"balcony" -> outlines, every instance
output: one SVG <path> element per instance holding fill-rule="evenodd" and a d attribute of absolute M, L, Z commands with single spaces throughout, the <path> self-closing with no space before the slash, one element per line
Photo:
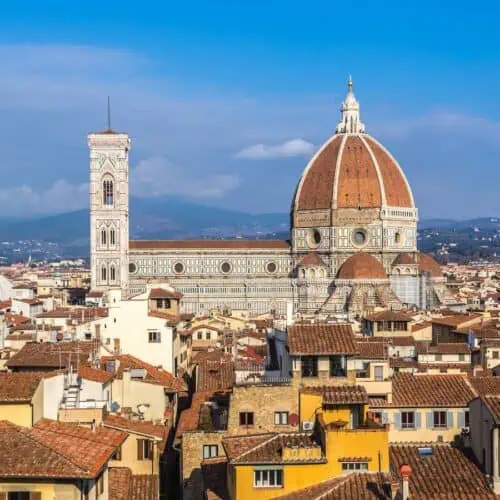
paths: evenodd
<path fill-rule="evenodd" d="M 74 422 L 84 424 L 101 423 L 107 411 L 107 401 L 99 401 L 92 400 L 88 401 L 80 401 L 76 403 L 72 402 L 68 404 L 67 402 L 61 402 L 58 414 L 58 420 L 65 422 Z"/>

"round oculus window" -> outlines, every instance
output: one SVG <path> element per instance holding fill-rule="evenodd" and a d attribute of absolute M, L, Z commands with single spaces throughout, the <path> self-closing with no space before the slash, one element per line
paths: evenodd
<path fill-rule="evenodd" d="M 366 244 L 367 236 L 366 237 L 366 232 L 363 230 L 359 229 L 354 231 L 353 237 L 353 241 L 356 246 L 362 246 Z"/>
<path fill-rule="evenodd" d="M 132 274 L 137 272 L 137 265 L 134 263 L 129 263 L 129 273 L 133 273 Z"/>
<path fill-rule="evenodd" d="M 176 262 L 174 266 L 174 272 L 178 274 L 180 274 L 184 272 L 184 264 L 180 262 Z"/>
<path fill-rule="evenodd" d="M 221 266 L 221 270 L 222 272 L 227 274 L 228 273 L 231 271 L 231 264 L 228 262 L 223 262 Z"/>
<path fill-rule="evenodd" d="M 321 233 L 316 229 L 310 229 L 307 235 L 307 243 L 310 248 L 317 248 L 321 242 Z"/>
<path fill-rule="evenodd" d="M 272 262 L 269 262 L 266 267 L 268 273 L 272 273 L 276 272 L 277 268 L 277 267 L 276 263 Z"/>

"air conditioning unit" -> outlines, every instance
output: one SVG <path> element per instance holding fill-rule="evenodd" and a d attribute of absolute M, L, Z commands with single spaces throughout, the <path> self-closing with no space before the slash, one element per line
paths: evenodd
<path fill-rule="evenodd" d="M 314 423 L 310 421 L 306 421 L 302 422 L 302 430 L 305 431 L 312 431 L 314 427 Z"/>

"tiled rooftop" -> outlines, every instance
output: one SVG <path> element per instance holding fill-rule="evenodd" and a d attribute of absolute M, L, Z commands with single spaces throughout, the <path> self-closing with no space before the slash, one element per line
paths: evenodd
<path fill-rule="evenodd" d="M 399 472 L 402 465 L 406 464 L 410 466 L 412 470 L 409 482 L 411 500 L 434 500 L 449 499 L 478 500 L 495 499 L 495 495 L 489 489 L 485 478 L 477 466 L 458 449 L 448 444 L 434 444 L 417 445 L 395 444 L 390 446 L 390 458 L 391 472 L 394 478 L 399 478 Z M 421 456 L 419 452 L 419 446 L 432 446 L 432 455 Z"/>
<path fill-rule="evenodd" d="M 310 325 L 295 325 L 288 328 L 289 347 L 291 355 L 352 355 L 357 354 L 357 349 L 351 325 L 347 324 L 314 324 Z"/>
<path fill-rule="evenodd" d="M 21 402 L 27 402 L 31 401 L 43 377 L 43 374 L 38 372 L 24 372 L 16 373 L 0 372 L 0 403 Z"/>
<path fill-rule="evenodd" d="M 162 439 L 165 437 L 167 428 L 165 426 L 156 424 L 150 421 L 131 420 L 120 416 L 110 414 L 104 418 L 103 423 L 106 428 L 118 429 L 122 431 L 144 435 L 146 435 L 155 438 Z"/>
<path fill-rule="evenodd" d="M 400 373 L 393 376 L 392 383 L 392 407 L 464 407 L 477 396 L 468 382 L 467 377 L 463 375 L 452 375 L 448 374 L 432 375 L 425 374 L 419 375 L 415 375 L 407 373 Z"/>
<path fill-rule="evenodd" d="M 323 394 L 323 405 L 329 405 L 356 404 L 363 404 L 368 403 L 368 397 L 366 389 L 362 386 L 352 385 L 341 385 L 337 386 L 304 387 L 301 391 L 303 393 Z"/>
<path fill-rule="evenodd" d="M 234 436 L 226 437 L 223 441 L 223 445 L 229 461 L 233 464 L 248 464 L 289 463 L 316 463 L 325 461 L 324 456 L 318 457 L 316 455 L 309 457 L 283 458 L 283 450 L 286 448 L 320 449 L 319 444 L 314 440 L 310 434 L 304 433 L 269 433 L 269 434 L 242 436 Z"/>
<path fill-rule="evenodd" d="M 76 366 L 78 357 L 80 364 L 87 364 L 89 359 L 89 355 L 93 347 L 93 342 L 62 342 L 54 343 L 48 342 L 38 343 L 34 342 L 25 344 L 20 351 L 13 356 L 6 364 L 8 368 L 52 369 L 57 369 L 66 368 L 71 365 Z"/>

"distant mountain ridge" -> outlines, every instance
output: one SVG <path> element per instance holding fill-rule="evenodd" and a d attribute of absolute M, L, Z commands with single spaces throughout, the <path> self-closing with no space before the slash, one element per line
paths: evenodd
<path fill-rule="evenodd" d="M 282 213 L 251 214 L 235 210 L 207 206 L 175 197 L 153 198 L 138 198 L 132 197 L 130 207 L 130 238 L 149 239 L 176 239 L 201 237 L 210 238 L 226 238 L 242 236 L 249 237 L 287 237 L 289 229 L 289 214 Z M 50 241 L 66 246 L 88 246 L 89 236 L 89 213 L 87 209 L 53 215 L 27 218 L 12 218 L 0 217 L 0 241 L 35 240 Z M 437 218 L 424 219 L 419 222 L 419 230 L 435 229 L 462 230 L 477 228 L 481 230 L 492 230 L 500 226 L 500 218 L 492 217 L 483 217 L 463 221 Z"/>

